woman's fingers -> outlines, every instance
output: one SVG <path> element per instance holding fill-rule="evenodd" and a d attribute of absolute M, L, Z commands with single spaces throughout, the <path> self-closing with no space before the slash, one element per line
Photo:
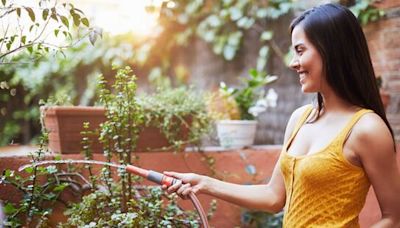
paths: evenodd
<path fill-rule="evenodd" d="M 176 192 L 177 194 L 181 196 L 182 195 L 184 195 L 182 193 L 189 188 L 190 188 L 190 184 L 188 182 L 187 184 L 183 184 Z"/>
<path fill-rule="evenodd" d="M 188 195 L 191 191 L 195 192 L 199 191 L 198 180 L 197 175 L 190 173 L 181 173 L 166 171 L 164 171 L 164 175 L 166 175 L 177 179 L 176 183 L 169 187 L 163 186 L 164 191 L 166 189 L 169 194 L 174 193 L 174 192 L 182 198 L 186 200 Z"/>
<path fill-rule="evenodd" d="M 182 193 L 182 196 L 186 197 L 190 194 L 189 193 L 193 191 L 192 187 L 188 187 L 190 188 L 186 188 Z"/>
<path fill-rule="evenodd" d="M 174 183 L 176 184 L 174 184 L 167 189 L 167 192 L 171 194 L 171 193 L 176 192 L 182 185 L 182 181 L 180 180 L 178 180 Z"/>

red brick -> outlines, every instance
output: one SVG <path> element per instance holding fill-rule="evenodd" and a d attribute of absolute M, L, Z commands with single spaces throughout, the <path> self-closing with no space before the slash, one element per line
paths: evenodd
<path fill-rule="evenodd" d="M 388 86 L 387 87 L 389 91 L 400 91 L 400 80 L 396 81 L 392 81 L 386 85 Z"/>
<path fill-rule="evenodd" d="M 384 9 L 399 7 L 400 5 L 400 1 L 398 0 L 381 0 L 383 1 L 378 1 L 374 4 L 377 8 Z"/>
<path fill-rule="evenodd" d="M 398 30 L 391 30 L 383 32 L 383 44 L 385 48 L 397 48 L 397 50 L 399 46 L 400 34 L 400 29 Z"/>
<path fill-rule="evenodd" d="M 389 61 L 385 66 L 387 71 L 396 71 L 400 73 L 400 58 L 399 60 Z"/>

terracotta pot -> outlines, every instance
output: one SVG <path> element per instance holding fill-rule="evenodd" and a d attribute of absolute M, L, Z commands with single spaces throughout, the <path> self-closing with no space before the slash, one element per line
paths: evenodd
<path fill-rule="evenodd" d="M 65 154 L 74 154 L 79 153 L 82 149 L 81 141 L 82 141 L 81 131 L 83 131 L 83 122 L 90 122 L 90 130 L 94 130 L 98 128 L 100 124 L 106 120 L 104 107 L 67 106 L 54 106 L 52 107 L 42 107 L 41 110 L 43 112 L 45 128 L 49 131 L 49 149 L 54 152 Z M 163 147 L 167 147 L 171 146 L 165 137 L 157 127 L 143 127 L 140 132 L 137 144 L 136 151 L 160 151 Z M 103 149 L 102 145 L 98 140 L 98 135 L 95 135 L 91 137 L 92 143 L 92 151 L 95 153 L 102 153 Z M 187 127 L 182 127 L 181 132 L 182 140 L 186 140 L 188 136 L 189 130 Z M 184 146 L 179 149 L 183 150 Z"/>

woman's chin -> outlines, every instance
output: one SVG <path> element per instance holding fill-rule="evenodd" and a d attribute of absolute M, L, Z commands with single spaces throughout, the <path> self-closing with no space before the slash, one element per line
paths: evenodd
<path fill-rule="evenodd" d="M 302 92 L 305 93 L 313 93 L 318 92 L 304 85 L 302 85 L 301 88 Z"/>

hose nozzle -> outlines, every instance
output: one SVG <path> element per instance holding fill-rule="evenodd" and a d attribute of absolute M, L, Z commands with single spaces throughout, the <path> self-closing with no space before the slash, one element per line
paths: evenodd
<path fill-rule="evenodd" d="M 161 173 L 155 171 L 143 169 L 132 165 L 127 165 L 125 168 L 127 172 L 135 174 L 143 177 L 151 181 L 161 185 L 165 185 L 168 187 L 176 183 L 177 180 L 175 178 L 164 175 Z"/>

